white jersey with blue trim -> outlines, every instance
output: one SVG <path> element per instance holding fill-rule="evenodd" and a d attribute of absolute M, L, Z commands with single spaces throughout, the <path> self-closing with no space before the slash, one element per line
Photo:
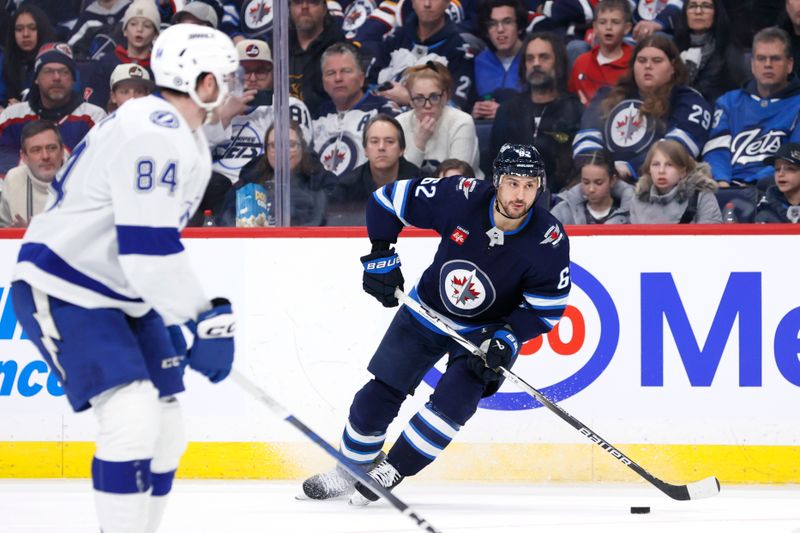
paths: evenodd
<path fill-rule="evenodd" d="M 170 324 L 184 323 L 211 307 L 201 285 L 191 269 L 180 239 L 180 232 L 199 205 L 211 174 L 211 160 L 206 139 L 200 128 L 193 132 L 175 107 L 159 96 L 153 95 L 130 101 L 94 127 L 78 145 L 52 184 L 46 210 L 34 218 L 24 237 L 14 277 L 52 296 L 86 308 L 116 308 L 132 316 L 141 316 L 153 308 Z"/>

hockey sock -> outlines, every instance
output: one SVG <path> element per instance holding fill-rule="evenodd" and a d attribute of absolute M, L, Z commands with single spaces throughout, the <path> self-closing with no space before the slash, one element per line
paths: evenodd
<path fill-rule="evenodd" d="M 151 466 L 152 470 L 152 491 L 150 501 L 146 533 L 155 533 L 163 517 L 180 459 L 186 447 L 186 437 L 180 404 L 175 397 L 167 397 L 159 400 L 160 416 L 159 433 Z"/>
<path fill-rule="evenodd" d="M 385 441 L 387 428 L 391 422 L 395 418 L 406 395 L 377 379 L 373 379 L 357 392 L 351 406 L 348 420 L 342 436 L 340 452 L 356 464 L 369 464 L 377 457 Z"/>
<path fill-rule="evenodd" d="M 102 460 L 95 457 L 92 463 L 92 476 L 98 517 L 104 533 L 138 533 L 144 530 L 151 484 L 150 459 L 133 461 L 115 462 Z"/>
<path fill-rule="evenodd" d="M 375 435 L 364 434 L 353 427 L 350 420 L 348 420 L 342 435 L 342 439 L 340 445 L 340 450 L 342 454 L 355 464 L 364 465 L 372 463 L 381 451 L 386 438 L 386 432 Z"/>
<path fill-rule="evenodd" d="M 148 533 L 156 533 L 165 511 L 169 494 L 171 490 L 176 471 L 174 470 L 166 473 L 152 473 L 152 490 L 149 501 L 149 508 L 147 526 L 145 530 Z"/>
<path fill-rule="evenodd" d="M 388 460 L 402 476 L 411 476 L 416 474 L 436 459 L 436 458 L 453 439 L 461 426 L 450 420 L 442 414 L 437 412 L 429 401 L 410 421 L 408 425 L 388 454 Z"/>

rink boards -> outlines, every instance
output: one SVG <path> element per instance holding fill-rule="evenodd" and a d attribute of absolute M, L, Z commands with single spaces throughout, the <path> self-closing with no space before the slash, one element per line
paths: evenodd
<path fill-rule="evenodd" d="M 796 228 L 763 226 L 730 228 L 661 228 L 603 230 L 603 235 L 590 235 L 583 229 L 571 229 L 573 291 L 568 311 L 558 330 L 525 346 L 514 371 L 659 477 L 686 481 L 716 474 L 722 482 L 800 483 L 800 429 L 796 423 L 800 380 L 800 285 L 797 276 L 800 241 Z M 337 442 L 354 392 L 370 377 L 364 369 L 394 311 L 384 309 L 361 291 L 359 256 L 370 248 L 362 229 L 191 233 L 184 243 L 209 296 L 229 295 L 239 318 L 237 366 L 331 442 Z M 14 237 L 0 240 L 0 477 L 87 477 L 95 427 L 91 413 L 71 414 L 59 386 L 17 326 L 9 298 L 10 276 L 20 241 Z M 509 383 L 497 395 L 484 401 L 476 415 L 425 475 L 432 479 L 558 481 L 635 480 L 627 469 Z M 295 479 L 330 462 L 320 450 L 229 382 L 214 387 L 189 370 L 183 402 L 191 444 L 179 471 L 185 477 Z M 398 246 L 408 289 L 427 265 L 439 240 L 428 233 L 414 232 L 402 237 Z M 426 400 L 443 366 L 441 362 L 425 379 L 390 429 L 389 441 L 398 437 L 403 425 Z"/>

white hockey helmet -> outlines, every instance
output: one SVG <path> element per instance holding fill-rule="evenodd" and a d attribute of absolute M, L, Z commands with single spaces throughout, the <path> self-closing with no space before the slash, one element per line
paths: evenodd
<path fill-rule="evenodd" d="M 176 24 L 164 30 L 155 41 L 151 58 L 151 68 L 154 74 L 156 86 L 165 88 L 188 94 L 197 105 L 210 112 L 221 104 L 231 88 L 230 86 L 239 68 L 238 54 L 234 45 L 230 38 L 219 30 L 194 24 Z M 205 72 L 213 75 L 220 90 L 215 102 L 202 102 L 196 92 L 196 83 L 199 76 Z"/>

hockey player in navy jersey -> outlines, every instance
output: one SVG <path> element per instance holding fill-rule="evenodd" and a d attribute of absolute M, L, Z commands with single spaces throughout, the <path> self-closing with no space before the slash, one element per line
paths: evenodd
<path fill-rule="evenodd" d="M 61 383 L 74 411 L 93 409 L 99 428 L 91 472 L 100 527 L 104 533 L 153 533 L 158 527 L 180 458 L 186 445 L 177 393 L 182 393 L 185 364 L 217 383 L 229 374 L 233 359 L 233 317 L 230 303 L 222 297 L 209 301 L 184 252 L 179 233 L 198 206 L 211 174 L 211 158 L 201 126 L 225 97 L 239 63 L 232 41 L 220 31 L 195 25 L 176 25 L 164 31 L 155 43 L 152 67 L 160 94 L 132 100 L 94 127 L 77 147 L 53 183 L 46 211 L 34 218 L 23 240 L 12 284 L 14 309 L 23 328 Z"/>
<path fill-rule="evenodd" d="M 476 411 L 480 399 L 498 391 L 502 377 L 493 369 L 512 366 L 522 343 L 551 330 L 562 316 L 570 290 L 569 243 L 559 222 L 543 208 L 533 205 L 537 195 L 545 186 L 544 164 L 534 146 L 505 144 L 494 163 L 493 183 L 460 176 L 396 181 L 375 191 L 367 204 L 367 225 L 373 251 L 360 259 L 364 267 L 363 289 L 387 307 L 399 305 L 393 290 L 405 284 L 398 255 L 391 247 L 405 225 L 433 229 L 443 237 L 433 260 L 409 295 L 442 316 L 447 323 L 486 351 L 487 365 L 406 307 L 400 308 L 367 367 L 374 376 L 354 397 L 340 445 L 341 452 L 356 465 L 363 467 L 374 480 L 391 489 L 406 477 L 414 475 L 434 461 Z M 385 458 L 382 452 L 387 430 L 406 397 L 414 392 L 425 374 L 447 352 L 449 356 L 447 368 L 425 406 L 411 420 Z M 303 493 L 312 500 L 351 495 L 350 504 L 365 505 L 378 497 L 337 469 L 310 477 L 303 484 Z"/>

